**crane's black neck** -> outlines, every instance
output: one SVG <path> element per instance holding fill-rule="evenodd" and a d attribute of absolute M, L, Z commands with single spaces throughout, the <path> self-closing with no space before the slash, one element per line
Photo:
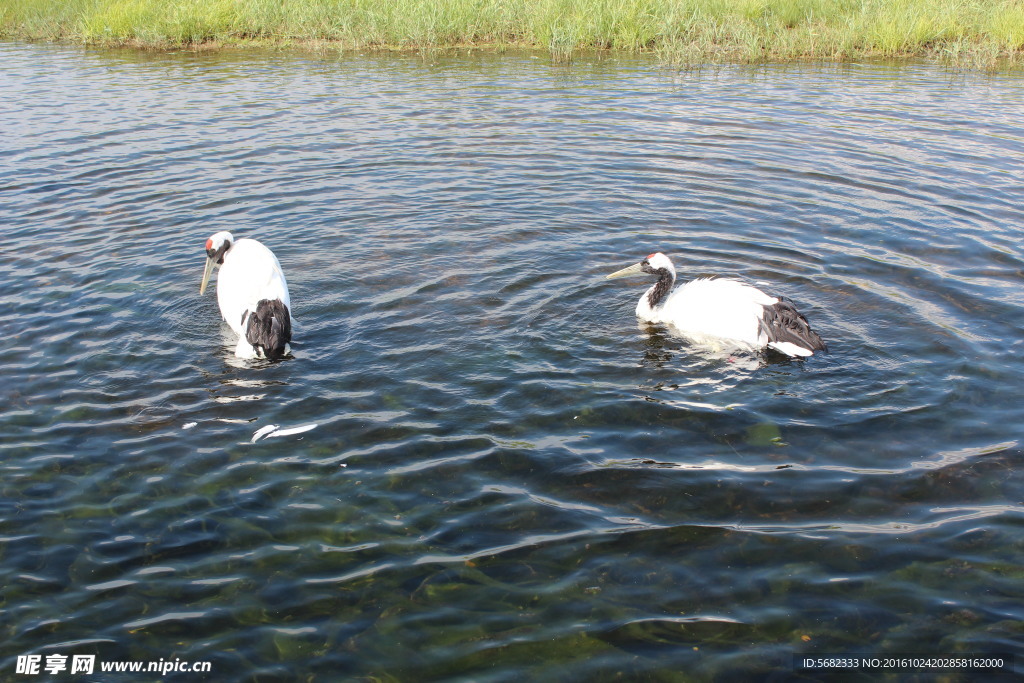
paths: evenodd
<path fill-rule="evenodd" d="M 648 295 L 648 303 L 652 309 L 664 300 L 672 288 L 675 277 L 667 268 L 658 268 L 660 269 L 647 271 L 658 276 L 658 280 Z"/>

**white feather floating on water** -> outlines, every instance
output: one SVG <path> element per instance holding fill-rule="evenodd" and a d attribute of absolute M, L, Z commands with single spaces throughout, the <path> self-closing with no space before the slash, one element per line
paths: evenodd
<path fill-rule="evenodd" d="M 316 428 L 318 424 L 310 424 L 297 427 L 282 429 L 277 425 L 267 425 L 256 431 L 251 440 L 253 443 L 262 438 L 266 438 L 283 436 L 287 436 L 304 433 Z"/>
<path fill-rule="evenodd" d="M 294 435 L 310 431 L 318 426 L 317 424 L 310 424 L 292 428 L 278 430 L 268 435 L 268 437 L 274 437 Z"/>
<path fill-rule="evenodd" d="M 255 432 L 250 442 L 253 443 L 273 432 L 278 429 L 278 425 L 268 425 L 261 428 Z"/>

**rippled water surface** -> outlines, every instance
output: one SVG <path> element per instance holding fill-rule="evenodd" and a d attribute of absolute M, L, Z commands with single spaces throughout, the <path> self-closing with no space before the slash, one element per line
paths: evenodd
<path fill-rule="evenodd" d="M 0 349 L 0 680 L 14 677 L 19 655 L 95 654 L 98 661 L 210 661 L 212 670 L 192 681 L 669 680 L 820 676 L 797 667 L 793 657 L 828 654 L 1005 654 L 1004 676 L 1024 672 L 1024 341 L 1024 108 L 1024 76 L 952 73 L 930 66 L 734 67 L 673 74 L 649 62 L 607 59 L 564 66 L 527 54 L 449 57 L 160 54 L 92 51 L 0 43 Z M 647 282 L 603 278 L 655 250 L 669 253 L 683 276 L 734 275 L 791 298 L 828 342 L 831 353 L 800 362 L 696 348 L 664 329 L 640 329 L 632 311 Z M 292 357 L 277 363 L 238 361 L 213 295 L 198 296 L 206 237 L 224 228 L 271 245 L 288 275 L 296 323 Z M 259 428 L 314 425 L 310 432 L 251 440 Z"/>

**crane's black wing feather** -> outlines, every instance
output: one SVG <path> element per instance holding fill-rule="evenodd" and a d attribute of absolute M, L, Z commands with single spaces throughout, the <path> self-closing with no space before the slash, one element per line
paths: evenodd
<path fill-rule="evenodd" d="M 250 314 L 246 330 L 246 339 L 257 353 L 261 352 L 267 359 L 276 359 L 284 355 L 286 346 L 291 340 L 291 322 L 290 313 L 287 306 L 279 299 L 270 300 L 264 299 L 258 302 L 256 310 Z"/>
<path fill-rule="evenodd" d="M 819 335 L 813 331 L 805 317 L 787 300 L 780 297 L 777 303 L 765 307 L 759 323 L 760 330 L 767 338 L 769 342 L 791 343 L 811 351 L 827 351 L 827 347 Z"/>

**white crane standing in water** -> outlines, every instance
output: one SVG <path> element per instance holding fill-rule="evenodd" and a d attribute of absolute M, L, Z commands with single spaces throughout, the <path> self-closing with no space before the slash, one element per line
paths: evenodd
<path fill-rule="evenodd" d="M 239 338 L 235 353 L 238 358 L 263 357 L 276 360 L 286 354 L 291 337 L 292 318 L 290 312 L 290 299 L 286 280 L 278 260 L 271 250 L 257 240 L 241 239 L 235 242 L 230 232 L 223 231 L 210 236 L 205 245 L 207 259 L 199 294 L 204 293 L 214 267 L 220 266 L 217 285 L 217 299 L 222 316 Z"/>
<path fill-rule="evenodd" d="M 753 286 L 728 278 L 702 278 L 691 281 L 672 292 L 676 277 L 676 272 L 669 257 L 657 251 L 639 263 L 607 275 L 611 279 L 640 274 L 657 276 L 657 282 L 644 293 L 637 305 L 636 314 L 643 322 L 668 324 L 698 343 L 712 344 L 727 341 L 753 349 L 772 348 L 791 357 L 806 357 L 827 349 L 821 337 L 811 329 L 805 317 L 789 302 L 766 294 Z"/>

